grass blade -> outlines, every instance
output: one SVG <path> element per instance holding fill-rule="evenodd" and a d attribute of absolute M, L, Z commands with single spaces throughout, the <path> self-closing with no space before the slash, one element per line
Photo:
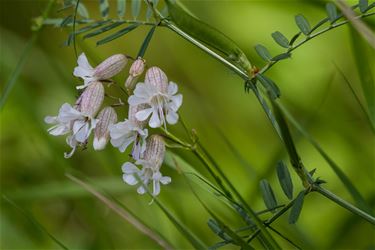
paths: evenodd
<path fill-rule="evenodd" d="M 336 69 L 344 80 L 344 81 L 347 85 L 361 109 L 367 119 L 368 122 L 374 134 L 375 134 L 375 120 L 373 121 L 370 116 L 369 114 L 363 105 L 360 99 L 353 88 L 352 85 L 341 69 L 335 64 L 334 65 Z"/>
<path fill-rule="evenodd" d="M 27 43 L 21 54 L 21 56 L 17 63 L 16 67 L 12 73 L 11 74 L 4 88 L 0 101 L 0 109 L 2 109 L 11 91 L 16 83 L 19 76 L 25 64 L 29 54 L 30 53 L 32 48 L 38 37 L 42 26 L 38 27 L 37 27 L 32 36 Z M 48 18 L 48 16 L 55 1 L 56 0 L 50 0 L 46 6 L 46 7 L 43 12 L 42 16 L 43 20 Z"/>
<path fill-rule="evenodd" d="M 140 24 L 136 23 L 135 23 L 107 37 L 101 40 L 100 40 L 95 44 L 100 45 L 107 43 L 124 35 L 137 28 Z"/>
<path fill-rule="evenodd" d="M 341 169 L 329 156 L 323 149 L 307 131 L 299 124 L 285 107 L 280 103 L 276 103 L 281 110 L 285 116 L 294 127 L 310 142 L 326 161 L 334 172 L 344 185 L 355 201 L 358 206 L 365 211 L 371 213 L 371 209 L 367 204 L 365 200 L 350 180 Z"/>
<path fill-rule="evenodd" d="M 299 217 L 302 210 L 305 193 L 305 191 L 301 191 L 298 195 L 291 209 L 288 221 L 289 221 L 290 224 L 295 224 L 297 221 Z"/>
<path fill-rule="evenodd" d="M 284 162 L 280 161 L 279 161 L 277 165 L 277 174 L 279 181 L 281 187 L 285 195 L 291 200 L 293 199 L 293 185 L 289 171 L 287 167 Z"/>
<path fill-rule="evenodd" d="M 153 230 L 141 222 L 125 209 L 123 205 L 121 209 L 121 207 L 96 190 L 92 186 L 77 178 L 69 174 L 65 174 L 69 179 L 82 187 L 88 192 L 95 196 L 99 200 L 103 203 L 122 218 L 127 221 L 131 224 L 142 233 L 147 236 L 158 244 L 165 249 L 174 249 L 168 242 L 166 242 L 164 238 L 159 235 Z"/>
<path fill-rule="evenodd" d="M 2 196 L 3 200 L 4 200 L 10 204 L 18 210 L 34 225 L 41 231 L 48 235 L 51 240 L 52 240 L 63 249 L 68 250 L 68 248 L 50 233 L 49 233 L 47 229 L 35 219 L 33 215 L 28 212 L 24 209 L 19 206 L 14 202 L 10 199 L 4 195 Z"/>
<path fill-rule="evenodd" d="M 280 97 L 280 91 L 277 85 L 269 78 L 261 74 L 257 74 L 256 77 L 264 87 L 271 96 L 272 99 L 275 99 Z"/>

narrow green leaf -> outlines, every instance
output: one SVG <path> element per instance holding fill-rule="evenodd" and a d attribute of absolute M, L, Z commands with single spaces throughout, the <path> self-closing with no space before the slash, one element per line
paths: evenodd
<path fill-rule="evenodd" d="M 296 34 L 292 37 L 292 38 L 289 43 L 290 46 L 293 46 L 294 43 L 298 38 L 301 34 L 301 32 L 300 32 Z"/>
<path fill-rule="evenodd" d="M 275 209 L 273 208 L 277 207 L 277 202 L 273 191 L 269 183 L 266 179 L 264 179 L 260 181 L 260 186 L 262 194 L 263 199 L 265 204 L 268 209 Z"/>
<path fill-rule="evenodd" d="M 67 250 L 68 248 L 54 236 L 40 223 L 35 219 L 33 215 L 20 206 L 15 203 L 15 202 L 11 200 L 7 197 L 3 195 L 3 200 L 4 200 L 21 212 L 31 223 L 41 231 L 45 233 L 48 237 L 63 249 Z"/>
<path fill-rule="evenodd" d="M 341 169 L 333 160 L 323 149 L 320 145 L 298 122 L 291 114 L 281 103 L 276 103 L 282 112 L 291 124 L 309 141 L 325 160 L 334 172 L 344 185 L 356 203 L 359 207 L 367 212 L 371 212 L 370 206 L 368 205 L 363 197 L 348 177 Z"/>
<path fill-rule="evenodd" d="M 125 23 L 124 21 L 119 21 L 105 26 L 101 28 L 87 34 L 82 37 L 85 39 L 96 36 L 113 29 Z"/>
<path fill-rule="evenodd" d="M 84 18 L 88 19 L 89 17 L 89 13 L 87 9 L 83 3 L 81 2 L 83 1 L 80 1 L 78 7 L 78 9 L 77 10 L 79 15 Z"/>
<path fill-rule="evenodd" d="M 291 200 L 293 199 L 293 184 L 291 178 L 290 173 L 285 163 L 281 161 L 280 160 L 277 164 L 277 174 L 279 181 L 281 187 L 285 195 Z"/>
<path fill-rule="evenodd" d="M 117 14 L 120 19 L 121 19 L 125 16 L 126 10 L 126 0 L 117 0 Z"/>
<path fill-rule="evenodd" d="M 149 21 L 153 14 L 153 10 L 150 5 L 148 5 L 146 13 L 146 20 Z M 159 1 L 160 0 L 152 0 L 153 6 L 156 7 Z"/>
<path fill-rule="evenodd" d="M 298 195 L 291 209 L 288 221 L 289 221 L 289 224 L 295 224 L 297 221 L 299 217 L 302 210 L 305 193 L 305 191 L 301 191 Z"/>
<path fill-rule="evenodd" d="M 73 15 L 68 15 L 68 16 L 64 18 L 60 24 L 60 27 L 66 27 L 67 25 L 72 23 L 73 21 Z"/>
<path fill-rule="evenodd" d="M 311 31 L 310 25 L 306 18 L 301 14 L 297 14 L 299 15 L 295 16 L 295 21 L 297 25 L 303 34 L 308 35 L 310 34 L 310 29 Z"/>
<path fill-rule="evenodd" d="M 81 28 L 74 33 L 70 33 L 67 40 L 65 41 L 64 45 L 69 47 L 72 42 L 75 34 L 76 36 L 82 33 L 84 33 L 96 28 L 97 28 L 109 22 L 111 22 L 110 20 L 106 20 L 104 21 L 99 21 Z"/>
<path fill-rule="evenodd" d="M 100 13 L 103 18 L 107 18 L 109 14 L 109 5 L 108 0 L 99 0 L 99 5 Z"/>
<path fill-rule="evenodd" d="M 138 18 L 140 13 L 142 0 L 131 0 L 132 15 L 135 21 Z"/>
<path fill-rule="evenodd" d="M 326 10 L 331 23 L 334 23 L 336 21 L 337 17 L 337 9 L 335 4 L 331 2 L 330 2 L 326 4 Z"/>
<path fill-rule="evenodd" d="M 267 90 L 273 99 L 279 98 L 280 96 L 280 91 L 276 84 L 269 78 L 261 74 L 257 74 L 256 77 Z"/>
<path fill-rule="evenodd" d="M 148 33 L 142 44 L 142 45 L 138 53 L 137 58 L 140 57 L 142 57 L 143 58 L 147 48 L 148 48 L 150 42 L 156 28 L 156 26 L 153 26 Z"/>
<path fill-rule="evenodd" d="M 366 12 L 368 7 L 369 7 L 368 4 L 368 0 L 359 0 L 359 1 L 358 5 L 361 13 L 365 13 Z"/>
<path fill-rule="evenodd" d="M 100 45 L 107 43 L 124 35 L 128 33 L 138 27 L 140 25 L 137 23 L 135 23 L 107 37 L 101 40 L 100 40 L 95 44 Z"/>
<path fill-rule="evenodd" d="M 223 242 L 219 242 L 209 247 L 208 250 L 215 250 L 227 245 L 227 244 L 231 242 L 224 241 Z"/>
<path fill-rule="evenodd" d="M 273 33 L 272 32 L 272 36 L 276 43 L 277 43 L 281 46 L 285 48 L 289 48 L 289 42 L 288 40 L 281 32 L 277 31 Z"/>
<path fill-rule="evenodd" d="M 209 219 L 207 223 L 210 229 L 217 235 L 221 238 L 226 241 L 230 241 L 233 239 L 225 233 L 217 223 L 215 220 L 211 219 Z"/>
<path fill-rule="evenodd" d="M 367 7 L 366 12 L 375 7 L 375 2 L 372 3 Z"/>
<path fill-rule="evenodd" d="M 291 57 L 291 53 L 287 52 L 288 53 L 283 53 L 275 56 L 270 60 L 272 61 L 278 61 L 290 58 Z"/>
<path fill-rule="evenodd" d="M 272 57 L 269 52 L 267 48 L 262 45 L 258 44 L 255 47 L 255 49 L 259 56 L 264 60 L 268 62 L 270 62 Z"/>

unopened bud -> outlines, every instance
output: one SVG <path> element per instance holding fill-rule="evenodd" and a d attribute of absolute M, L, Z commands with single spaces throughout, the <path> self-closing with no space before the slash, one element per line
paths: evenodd
<path fill-rule="evenodd" d="M 150 84 L 154 86 L 161 92 L 165 93 L 167 92 L 168 84 L 168 79 L 166 75 L 160 68 L 156 67 L 152 67 L 147 70 L 145 78 L 145 82 Z"/>
<path fill-rule="evenodd" d="M 125 83 L 125 88 L 129 90 L 133 90 L 137 80 L 139 76 L 143 73 L 145 66 L 145 60 L 140 57 L 138 59 L 134 61 L 130 68 L 129 73 L 129 75 Z"/>
<path fill-rule="evenodd" d="M 146 144 L 147 145 L 146 150 L 144 154 L 144 160 L 148 162 L 150 164 L 154 171 L 158 171 L 160 168 L 163 162 L 165 153 L 165 143 L 162 136 L 153 134 L 155 135 L 152 135 L 147 139 Z"/>
<path fill-rule="evenodd" d="M 96 82 L 92 82 L 84 91 L 78 100 L 80 100 L 76 104 L 77 107 L 79 111 L 86 115 L 90 117 L 95 117 L 95 116 L 99 110 L 103 102 L 104 98 L 104 88 L 101 82 L 97 81 Z"/>
<path fill-rule="evenodd" d="M 108 58 L 101 63 L 94 69 L 94 73 L 93 76 L 101 80 L 109 79 L 119 73 L 125 66 L 127 62 L 127 59 L 125 55 L 121 54 L 116 54 Z"/>
<path fill-rule="evenodd" d="M 109 126 L 117 122 L 117 115 L 115 111 L 112 107 L 106 107 L 98 114 L 97 119 L 99 120 L 95 128 L 93 144 L 94 149 L 96 150 L 100 150 L 104 149 L 109 140 Z"/>

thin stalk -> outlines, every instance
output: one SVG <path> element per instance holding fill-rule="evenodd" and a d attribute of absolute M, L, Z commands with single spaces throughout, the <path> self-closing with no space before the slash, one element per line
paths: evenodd
<path fill-rule="evenodd" d="M 373 225 L 375 225 L 375 217 L 374 217 L 367 213 L 356 207 L 339 197 L 333 193 L 321 187 L 322 186 L 315 185 L 313 189 L 315 191 L 316 191 L 337 204 L 355 214 L 359 216 L 367 221 Z"/>
<path fill-rule="evenodd" d="M 37 27 L 34 31 L 32 36 L 27 43 L 25 48 L 23 50 L 20 58 L 17 63 L 16 67 L 13 72 L 12 72 L 10 77 L 3 90 L 0 101 L 0 109 L 2 109 L 5 104 L 8 97 L 10 93 L 17 81 L 23 68 L 30 53 L 36 41 L 39 36 L 41 29 L 43 25 Z M 50 0 L 46 6 L 44 10 L 42 15 L 42 19 L 45 20 L 48 16 L 50 12 L 55 1 L 56 0 Z"/>
<path fill-rule="evenodd" d="M 299 43 L 294 46 L 290 47 L 287 52 L 291 52 L 298 48 L 310 40 L 327 32 L 331 30 L 341 26 L 345 24 L 349 23 L 349 20 L 345 20 L 345 21 L 340 22 L 332 25 L 313 34 L 308 35 L 306 38 Z M 274 61 L 264 66 L 259 72 L 261 74 L 265 73 L 267 71 L 274 65 L 280 61 Z M 375 11 L 374 13 L 368 13 L 360 15 L 355 17 L 355 19 L 358 19 L 368 17 L 374 15 L 375 15 Z"/>

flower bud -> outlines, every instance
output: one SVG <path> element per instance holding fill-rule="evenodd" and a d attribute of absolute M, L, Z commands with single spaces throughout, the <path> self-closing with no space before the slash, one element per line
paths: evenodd
<path fill-rule="evenodd" d="M 168 79 L 166 75 L 160 68 L 156 67 L 152 67 L 147 70 L 145 78 L 145 82 L 150 84 L 156 87 L 160 92 L 165 93 L 167 92 L 168 84 Z"/>
<path fill-rule="evenodd" d="M 109 79 L 119 73 L 125 66 L 127 62 L 127 59 L 125 55 L 121 54 L 117 54 L 108 58 L 101 63 L 94 69 L 94 73 L 93 76 L 97 79 L 102 80 Z"/>
<path fill-rule="evenodd" d="M 89 116 L 90 117 L 95 117 L 104 100 L 104 88 L 101 82 L 97 81 L 93 82 L 87 87 L 79 98 L 76 104 L 78 110 L 85 115 Z"/>
<path fill-rule="evenodd" d="M 130 68 L 129 73 L 129 75 L 125 83 L 125 87 L 126 89 L 130 90 L 134 89 L 134 87 L 139 76 L 143 73 L 145 65 L 145 60 L 140 57 L 138 59 L 134 61 Z"/>
<path fill-rule="evenodd" d="M 158 171 L 160 168 L 163 162 L 165 153 L 165 143 L 162 136 L 158 135 L 152 135 L 147 139 L 146 146 L 147 144 L 146 150 L 144 154 L 144 160 L 148 162 L 154 171 Z"/>
<path fill-rule="evenodd" d="M 112 107 L 104 107 L 98 115 L 97 118 L 99 121 L 96 126 L 95 128 L 93 146 L 95 150 L 100 150 L 104 149 L 109 140 L 109 126 L 117 122 L 117 115 L 115 111 Z"/>

